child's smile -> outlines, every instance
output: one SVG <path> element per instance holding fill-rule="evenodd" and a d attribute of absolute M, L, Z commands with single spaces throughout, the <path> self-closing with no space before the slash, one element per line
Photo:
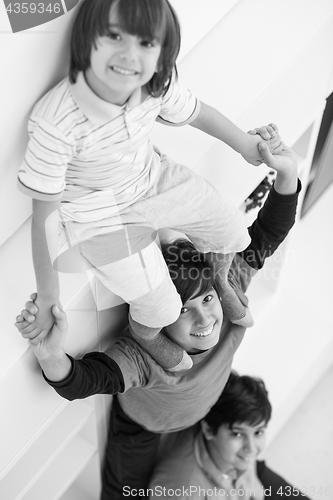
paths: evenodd
<path fill-rule="evenodd" d="M 120 105 L 124 104 L 130 96 L 135 90 L 144 86 L 150 81 L 157 69 L 161 48 L 160 43 L 156 40 L 144 40 L 135 35 L 132 35 L 122 30 L 118 24 L 115 9 L 112 8 L 109 19 L 109 31 L 103 36 L 97 38 L 91 52 L 90 65 L 85 74 L 87 82 L 93 91 L 101 98 L 109 102 Z"/>
<path fill-rule="evenodd" d="M 192 336 L 201 337 L 206 337 L 212 333 L 215 323 L 215 321 L 213 324 L 206 329 L 198 332 L 192 332 L 191 334 Z"/>
<path fill-rule="evenodd" d="M 110 67 L 112 68 L 111 69 L 117 73 L 119 73 L 125 75 L 133 75 L 137 74 L 137 72 L 133 70 L 126 69 L 115 65 L 114 65 Z"/>

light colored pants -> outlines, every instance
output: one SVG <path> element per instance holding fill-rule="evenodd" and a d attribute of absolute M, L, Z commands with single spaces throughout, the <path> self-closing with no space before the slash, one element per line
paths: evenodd
<path fill-rule="evenodd" d="M 168 269 L 159 248 L 156 230 L 163 228 L 169 228 L 186 234 L 199 251 L 228 254 L 243 250 L 248 246 L 250 240 L 243 215 L 238 209 L 228 202 L 205 180 L 186 167 L 176 163 L 168 157 L 163 155 L 158 179 L 142 199 L 121 212 L 121 225 L 118 217 L 114 225 L 112 219 L 101 221 L 105 230 L 106 223 L 109 229 L 106 234 L 96 234 L 94 224 L 86 224 L 83 232 L 82 224 L 71 222 L 68 228 L 70 234 L 80 233 L 80 251 L 93 267 L 93 271 L 106 287 L 129 303 L 132 318 L 139 323 L 152 328 L 161 328 L 176 321 L 179 316 L 182 303 L 169 275 Z"/>

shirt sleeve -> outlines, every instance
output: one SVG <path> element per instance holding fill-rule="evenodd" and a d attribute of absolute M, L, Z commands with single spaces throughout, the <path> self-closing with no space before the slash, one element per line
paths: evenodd
<path fill-rule="evenodd" d="M 96 352 L 87 353 L 81 360 L 76 360 L 68 355 L 72 364 L 72 368 L 71 372 L 67 378 L 60 382 L 53 382 L 47 379 L 43 372 L 44 378 L 49 385 L 54 388 L 59 395 L 69 400 L 82 399 L 95 394 L 108 394 L 113 395 L 124 391 L 124 379 L 121 371 L 117 363 L 104 353 Z"/>
<path fill-rule="evenodd" d="M 228 281 L 238 296 L 243 305 L 248 306 L 248 299 L 245 293 L 255 273 L 263 267 L 266 258 L 271 256 L 285 239 L 295 222 L 298 198 L 301 187 L 301 183 L 299 180 L 296 193 L 289 195 L 284 195 L 280 194 L 275 190 L 273 185 L 265 202 L 258 214 L 257 218 L 248 229 L 251 239 L 249 246 L 244 251 L 236 253 L 231 266 L 228 276 Z"/>
<path fill-rule="evenodd" d="M 182 85 L 176 75 L 173 75 L 169 89 L 163 98 L 160 112 L 156 120 L 167 125 L 176 126 L 188 124 L 192 122 L 198 115 L 200 110 L 200 102 L 191 91 Z"/>
<path fill-rule="evenodd" d="M 18 186 L 21 191 L 33 198 L 43 201 L 53 201 L 61 198 L 66 183 L 65 178 L 68 164 L 73 156 L 73 147 L 69 140 L 59 128 L 42 118 L 37 118 L 32 116 L 29 121 L 28 127 L 29 135 L 29 140 L 24 160 L 18 172 Z"/>
<path fill-rule="evenodd" d="M 135 341 L 129 338 L 120 338 L 106 352 L 115 362 L 119 367 L 123 375 L 124 383 L 124 392 L 132 388 L 143 387 L 148 383 L 150 376 L 149 356 L 147 352 L 142 349 Z"/>
<path fill-rule="evenodd" d="M 293 226 L 295 222 L 298 199 L 299 194 L 301 190 L 301 183 L 299 179 L 296 193 L 289 195 L 283 195 L 278 193 L 275 189 L 273 184 L 267 199 L 258 214 L 257 218 L 249 228 L 249 233 L 251 238 L 251 242 L 247 248 L 239 254 L 252 269 L 260 269 L 264 266 L 265 259 L 273 254 L 284 240 Z"/>

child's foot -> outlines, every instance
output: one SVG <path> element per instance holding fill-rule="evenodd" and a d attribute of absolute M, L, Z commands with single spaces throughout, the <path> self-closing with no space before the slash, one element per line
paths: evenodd
<path fill-rule="evenodd" d="M 247 328 L 253 326 L 254 322 L 250 311 L 247 306 L 247 298 L 244 304 L 229 281 L 229 272 L 234 254 L 224 254 L 208 253 L 207 258 L 211 263 L 212 268 L 214 272 L 214 275 L 218 277 L 218 283 L 222 307 L 224 315 L 233 323 Z"/>
<path fill-rule="evenodd" d="M 242 302 L 228 281 L 224 283 L 220 283 L 221 302 L 224 315 L 233 323 L 241 326 L 248 327 L 252 327 L 254 323 L 251 313 L 248 307 L 244 304 Z"/>

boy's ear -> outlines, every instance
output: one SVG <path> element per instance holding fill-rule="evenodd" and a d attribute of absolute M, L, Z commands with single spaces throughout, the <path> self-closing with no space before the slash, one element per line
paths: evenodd
<path fill-rule="evenodd" d="M 201 429 L 204 436 L 206 440 L 211 440 L 214 436 L 214 434 L 212 432 L 212 430 L 208 423 L 204 420 L 201 420 Z"/>

